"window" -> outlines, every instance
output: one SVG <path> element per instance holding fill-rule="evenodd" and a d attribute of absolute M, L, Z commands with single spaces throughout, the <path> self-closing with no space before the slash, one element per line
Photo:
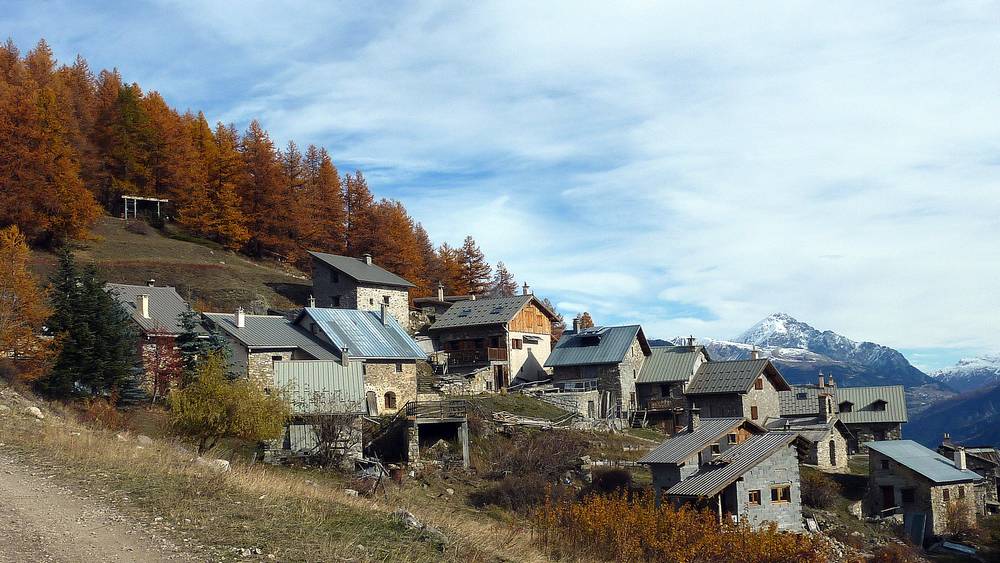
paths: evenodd
<path fill-rule="evenodd" d="M 511 339 L 511 348 L 514 349 L 522 349 L 522 340 L 520 339 Z"/>
<path fill-rule="evenodd" d="M 387 305 L 391 304 L 390 303 L 390 296 L 386 295 L 384 296 L 383 297 L 383 303 Z"/>
<path fill-rule="evenodd" d="M 712 454 L 717 455 L 721 453 L 720 450 L 720 445 L 716 443 L 711 445 L 711 450 Z"/>
<path fill-rule="evenodd" d="M 890 465 L 888 460 L 881 460 L 880 465 L 881 469 L 885 469 L 886 470 L 890 468 Z"/>
<path fill-rule="evenodd" d="M 759 377 L 755 380 L 754 387 L 757 390 L 761 390 L 764 388 L 763 381 L 763 377 Z"/>
<path fill-rule="evenodd" d="M 883 400 L 876 400 L 872 405 L 872 409 L 875 411 L 886 411 L 887 402 Z"/>
<path fill-rule="evenodd" d="M 761 505 L 761 490 L 750 490 L 749 493 L 748 503 L 751 505 L 755 505 L 757 506 Z"/>
<path fill-rule="evenodd" d="M 757 420 L 758 418 L 758 408 L 756 405 L 752 405 L 751 408 L 751 419 L 753 420 Z"/>
<path fill-rule="evenodd" d="M 790 485 L 776 485 L 771 487 L 771 503 L 787 503 L 791 501 L 790 490 Z"/>
<path fill-rule="evenodd" d="M 370 298 L 369 301 L 369 303 L 370 305 L 374 305 L 374 298 Z"/>
<path fill-rule="evenodd" d="M 283 359 L 283 357 L 279 355 L 275 356 L 272 356 L 271 358 L 273 362 L 282 361 Z"/>
<path fill-rule="evenodd" d="M 902 503 L 913 503 L 915 499 L 915 490 L 912 488 L 907 488 L 901 490 L 902 496 Z"/>
<path fill-rule="evenodd" d="M 335 296 L 331 298 L 332 303 L 332 307 L 340 307 L 341 305 L 341 297 L 339 296 Z"/>
<path fill-rule="evenodd" d="M 961 500 L 961 498 L 965 498 L 965 487 L 963 486 L 959 486 L 958 489 L 958 496 Z"/>
<path fill-rule="evenodd" d="M 839 408 L 840 412 L 852 412 L 853 410 L 853 403 L 852 403 L 848 401 L 843 401 L 845 402 L 840 403 Z"/>
<path fill-rule="evenodd" d="M 403 364 L 398 362 L 396 363 L 395 364 L 395 372 L 397 373 L 401 373 L 403 370 Z"/>
<path fill-rule="evenodd" d="M 333 283 L 339 283 L 339 276 L 338 272 L 334 271 L 331 271 L 330 274 L 331 279 Z"/>
<path fill-rule="evenodd" d="M 943 489 L 942 494 L 943 492 L 943 500 L 947 502 L 948 501 L 950 501 L 950 491 L 947 489 Z"/>
<path fill-rule="evenodd" d="M 395 393 L 391 392 L 386 392 L 384 396 L 384 407 L 387 409 L 393 409 L 397 408 L 396 405 L 396 397 Z"/>
<path fill-rule="evenodd" d="M 738 435 L 735 433 L 730 433 L 728 436 L 728 441 L 730 445 L 738 444 L 737 443 L 738 439 Z"/>
<path fill-rule="evenodd" d="M 796 395 L 796 399 L 799 400 L 806 400 L 807 398 L 807 393 L 803 392 L 798 392 Z"/>
<path fill-rule="evenodd" d="M 670 385 L 668 384 L 661 384 L 660 387 L 660 396 L 665 398 L 670 396 Z"/>

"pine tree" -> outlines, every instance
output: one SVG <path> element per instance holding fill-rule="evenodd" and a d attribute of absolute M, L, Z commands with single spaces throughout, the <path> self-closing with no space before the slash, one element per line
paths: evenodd
<path fill-rule="evenodd" d="M 483 295 L 488 292 L 491 280 L 491 267 L 472 236 L 467 236 L 460 251 L 461 267 L 460 279 L 463 285 L 468 288 L 469 293 L 476 295 Z"/>
<path fill-rule="evenodd" d="M 512 273 L 506 267 L 503 261 L 497 263 L 495 270 L 492 283 L 490 289 L 490 295 L 495 297 L 510 296 L 514 295 L 517 291 L 517 283 Z"/>
<path fill-rule="evenodd" d="M 227 366 L 232 354 L 227 338 L 214 326 L 206 330 L 202 327 L 200 314 L 195 311 L 188 311 L 181 314 L 180 321 L 182 330 L 175 341 L 180 357 L 182 374 L 181 379 L 182 385 L 187 385 L 195 380 L 201 365 L 210 355 L 220 358 Z"/>
<path fill-rule="evenodd" d="M 579 315 L 578 319 L 578 325 L 580 329 L 593 328 L 595 324 L 589 312 L 586 311 Z"/>
<path fill-rule="evenodd" d="M 45 301 L 45 294 L 38 286 L 28 270 L 30 254 L 25 238 L 16 226 L 0 229 L 0 358 L 17 358 L 19 378 L 26 380 L 35 379 L 41 372 L 49 357 L 50 345 L 40 337 L 42 328 L 50 312 Z"/>

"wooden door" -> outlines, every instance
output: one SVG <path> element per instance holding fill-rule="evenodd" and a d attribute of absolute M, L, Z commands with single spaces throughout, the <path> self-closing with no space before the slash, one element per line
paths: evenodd
<path fill-rule="evenodd" d="M 893 486 L 881 486 L 882 498 L 882 506 L 883 510 L 886 509 L 891 508 L 896 506 L 894 488 Z"/>

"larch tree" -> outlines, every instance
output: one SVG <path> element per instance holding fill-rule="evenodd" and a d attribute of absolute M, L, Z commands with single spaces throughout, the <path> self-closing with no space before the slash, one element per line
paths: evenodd
<path fill-rule="evenodd" d="M 410 281 L 418 286 L 426 286 L 427 282 L 423 278 L 424 265 L 418 242 L 414 233 L 414 224 L 401 203 L 395 200 L 382 199 L 373 208 L 373 228 L 375 234 L 370 251 L 380 266 Z"/>
<path fill-rule="evenodd" d="M 492 269 L 484 254 L 475 241 L 472 236 L 467 236 L 460 251 L 461 267 L 460 277 L 463 284 L 472 295 L 485 295 L 489 290 L 492 279 L 491 274 Z"/>
<path fill-rule="evenodd" d="M 352 176 L 349 172 L 344 180 L 346 211 L 345 225 L 346 233 L 346 254 L 357 257 L 370 251 L 373 241 L 374 228 L 373 209 L 374 205 L 373 198 L 362 172 L 358 170 Z"/>
<path fill-rule="evenodd" d="M 411 290 L 412 297 L 424 297 L 434 295 L 437 290 L 438 283 L 444 283 L 439 274 L 441 268 L 437 253 L 429 236 L 423 225 L 418 222 L 413 226 L 413 232 L 417 248 L 424 269 L 419 276 L 421 283 Z"/>
<path fill-rule="evenodd" d="M 462 276 L 462 261 L 461 250 L 450 246 L 447 242 L 441 244 L 437 251 L 437 257 L 435 263 L 436 268 L 435 275 L 439 283 L 442 283 L 449 292 L 454 295 L 470 295 L 471 289 Z"/>
<path fill-rule="evenodd" d="M 490 295 L 495 297 L 512 296 L 517 293 L 518 286 L 513 274 L 508 270 L 503 261 L 498 262 L 494 271 L 492 283 L 490 289 Z"/>
<path fill-rule="evenodd" d="M 243 209 L 247 216 L 251 236 L 246 245 L 247 252 L 255 257 L 272 256 L 288 258 L 292 246 L 290 221 L 292 210 L 291 192 L 284 180 L 278 153 L 268 134 L 257 121 L 253 120 L 244 135 L 240 147 L 244 167 L 243 182 L 241 190 Z"/>
<path fill-rule="evenodd" d="M 28 271 L 30 254 L 26 239 L 15 225 L 0 230 L 0 357 L 13 359 L 17 364 L 14 371 L 22 380 L 33 380 L 39 376 L 50 356 L 51 344 L 42 338 L 43 325 L 50 314 L 45 298 L 45 294 Z"/>
<path fill-rule="evenodd" d="M 209 164 L 209 196 L 211 215 L 208 235 L 233 251 L 242 247 L 251 237 L 248 218 L 243 212 L 244 203 L 239 191 L 241 186 L 245 185 L 243 162 L 239 151 L 240 141 L 238 133 L 233 125 L 225 126 L 219 122 L 216 128 L 214 137 L 216 149 L 212 154 L 213 158 Z"/>

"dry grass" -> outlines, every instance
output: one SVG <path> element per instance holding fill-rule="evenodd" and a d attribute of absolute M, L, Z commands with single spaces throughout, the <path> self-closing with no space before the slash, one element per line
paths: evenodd
<path fill-rule="evenodd" d="M 159 440 L 151 447 L 141 448 L 133 441 L 119 441 L 112 432 L 89 428 L 74 420 L 70 411 L 52 404 L 46 410 L 51 414 L 41 423 L 16 415 L 0 416 L 0 432 L 9 449 L 12 445 L 29 463 L 47 467 L 77 487 L 92 493 L 104 492 L 105 500 L 167 534 L 190 540 L 184 544 L 214 558 L 234 558 L 233 548 L 256 547 L 282 561 L 494 561 L 498 560 L 535 561 L 545 560 L 532 544 L 524 528 L 495 521 L 457 501 L 432 500 L 418 488 L 393 488 L 373 499 L 349 496 L 343 492 L 344 483 L 332 475 L 237 463 L 229 473 L 215 474 L 192 463 L 193 454 L 173 441 Z M 424 522 L 442 530 L 450 541 L 442 547 L 395 522 L 390 512 L 402 506 Z"/>

